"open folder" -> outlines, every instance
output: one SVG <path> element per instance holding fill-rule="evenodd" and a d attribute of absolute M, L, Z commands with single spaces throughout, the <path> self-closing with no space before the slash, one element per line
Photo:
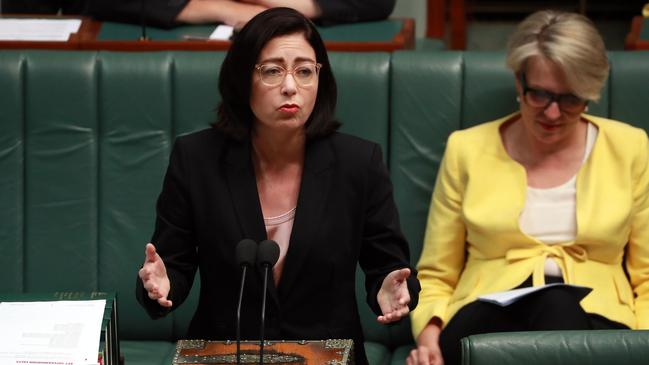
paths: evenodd
<path fill-rule="evenodd" d="M 98 359 L 101 329 L 106 303 L 106 299 L 96 300 L 48 301 L 20 302 L 0 302 L 0 365 L 13 364 L 81 365 L 98 364 Z"/>
<path fill-rule="evenodd" d="M 528 287 L 493 293 L 483 295 L 478 297 L 478 300 L 496 304 L 502 306 L 507 306 L 523 298 L 543 290 L 554 287 L 561 287 L 574 293 L 578 300 L 582 299 L 592 291 L 592 288 L 562 283 L 554 283 L 541 286 L 533 287 Z"/>

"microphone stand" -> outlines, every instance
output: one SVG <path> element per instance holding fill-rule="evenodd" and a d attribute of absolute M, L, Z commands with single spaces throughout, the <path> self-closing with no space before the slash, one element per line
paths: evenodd
<path fill-rule="evenodd" d="M 264 294 L 262 300 L 261 324 L 260 327 L 260 336 L 259 365 L 263 365 L 264 359 L 263 361 L 264 353 L 264 338 L 265 316 L 266 299 L 269 265 L 264 264 L 264 273 L 263 292 Z"/>
<path fill-rule="evenodd" d="M 259 243 L 257 258 L 257 262 L 264 270 L 264 274 L 262 303 L 260 335 L 259 365 L 263 365 L 264 361 L 264 343 L 265 321 L 265 316 L 269 270 L 275 265 L 279 257 L 280 251 L 278 244 L 274 241 L 270 240 L 265 240 Z"/>
<path fill-rule="evenodd" d="M 241 333 L 240 327 L 241 315 L 241 307 L 243 295 L 245 281 L 247 269 L 247 266 L 244 265 L 242 275 L 237 309 L 236 344 L 237 365 L 240 365 L 240 359 L 241 355 L 240 351 Z"/>
<path fill-rule="evenodd" d="M 242 269 L 241 283 L 236 314 L 236 351 L 237 365 L 240 365 L 241 361 L 241 351 L 240 347 L 241 337 L 241 310 L 246 276 L 248 267 L 253 265 L 256 260 L 257 246 L 256 242 L 250 239 L 244 239 L 238 243 L 236 247 L 236 257 L 237 263 Z"/>

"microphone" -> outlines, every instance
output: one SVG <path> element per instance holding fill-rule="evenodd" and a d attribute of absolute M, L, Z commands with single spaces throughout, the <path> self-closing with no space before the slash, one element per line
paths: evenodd
<path fill-rule="evenodd" d="M 238 365 L 240 364 L 240 355 L 241 357 L 240 346 L 241 335 L 240 331 L 241 313 L 242 300 L 247 270 L 247 268 L 253 266 L 256 260 L 257 248 L 257 244 L 251 239 L 243 239 L 236 245 L 236 257 L 237 265 L 242 268 L 241 281 L 237 309 L 236 320 L 237 362 Z"/>
<path fill-rule="evenodd" d="M 278 245 L 275 241 L 269 240 L 264 240 L 259 243 L 257 258 L 257 264 L 263 268 L 264 274 L 262 304 L 260 334 L 260 341 L 259 364 L 262 365 L 263 363 L 264 337 L 265 317 L 266 296 L 267 290 L 268 274 L 270 270 L 278 260 L 280 250 Z"/>

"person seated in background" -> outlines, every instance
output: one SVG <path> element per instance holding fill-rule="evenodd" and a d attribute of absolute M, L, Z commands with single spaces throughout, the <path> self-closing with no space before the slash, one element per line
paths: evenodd
<path fill-rule="evenodd" d="M 358 263 L 365 273 L 368 303 L 383 324 L 395 322 L 406 316 L 417 303 L 419 287 L 415 271 L 409 267 L 409 248 L 400 228 L 390 180 L 378 144 L 335 131 L 340 124 L 334 119 L 337 96 L 337 88 L 324 44 L 313 23 L 297 11 L 287 8 L 273 8 L 258 14 L 236 36 L 221 66 L 219 88 L 222 98 L 214 127 L 177 138 L 158 200 L 155 230 L 150 244 L 146 245 L 146 258 L 137 280 L 137 298 L 152 317 L 159 317 L 178 307 L 188 295 L 198 268 L 201 277 L 199 303 L 189 327 L 188 338 L 222 340 L 235 338 L 235 321 L 241 269 L 236 262 L 235 248 L 242 239 L 273 240 L 279 244 L 279 259 L 272 270 L 266 309 L 266 339 L 296 340 L 354 339 L 356 364 L 366 364 L 362 329 L 356 299 L 355 271 Z M 258 340 L 263 286 L 261 269 L 254 267 L 247 277 L 241 323 L 242 339 Z"/>
<path fill-rule="evenodd" d="M 239 28 L 257 14 L 267 9 L 275 7 L 289 7 L 299 11 L 307 17 L 323 25 L 379 20 L 385 19 L 392 13 L 396 0 L 88 0 L 87 14 L 102 20 L 133 23 L 140 23 L 144 12 L 146 24 L 166 28 L 184 24 L 222 23 Z"/>
<path fill-rule="evenodd" d="M 417 267 L 422 288 L 419 305 L 410 316 L 417 345 L 407 360 L 408 364 L 460 364 L 461 338 L 473 334 L 514 331 L 649 328 L 649 143 L 645 131 L 620 122 L 585 114 L 589 103 L 597 101 L 608 76 L 609 66 L 603 40 L 589 19 L 579 14 L 540 10 L 519 23 L 508 44 L 507 64 L 514 74 L 519 110 L 511 115 L 452 134 L 449 138 L 432 197 L 423 250 Z M 567 283 L 593 288 L 583 300 L 565 286 L 551 286 L 504 307 L 477 299 L 481 295 L 532 286 L 540 286 L 546 283 Z"/>
<path fill-rule="evenodd" d="M 80 14 L 84 11 L 86 0 L 0 0 L 0 6 L 3 14 L 34 14 L 49 15 L 53 14 L 76 15 Z"/>

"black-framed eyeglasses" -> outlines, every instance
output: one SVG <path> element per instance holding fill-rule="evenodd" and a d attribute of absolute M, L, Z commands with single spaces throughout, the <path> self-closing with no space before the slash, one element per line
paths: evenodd
<path fill-rule="evenodd" d="M 520 80 L 523 92 L 523 96 L 527 104 L 533 107 L 544 109 L 548 107 L 552 102 L 556 102 L 562 111 L 570 113 L 581 113 L 585 108 L 588 103 L 588 100 L 579 97 L 571 93 L 563 94 L 558 94 L 542 89 L 533 88 L 528 86 L 526 80 L 525 73 L 521 72 L 520 76 Z"/>
<path fill-rule="evenodd" d="M 312 85 L 318 77 L 319 71 L 322 66 L 320 63 L 302 63 L 295 66 L 290 70 L 288 70 L 281 66 L 276 64 L 269 63 L 255 65 L 255 69 L 258 71 L 261 82 L 268 86 L 276 86 L 282 83 L 288 74 L 292 74 L 295 81 L 298 85 L 303 87 Z"/>

